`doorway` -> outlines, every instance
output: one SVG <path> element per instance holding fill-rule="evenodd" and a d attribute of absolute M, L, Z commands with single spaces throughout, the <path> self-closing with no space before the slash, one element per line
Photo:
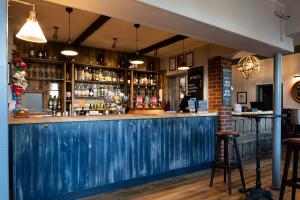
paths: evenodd
<path fill-rule="evenodd" d="M 257 95 L 256 100 L 259 102 L 263 102 L 265 110 L 273 110 L 273 84 L 264 84 L 262 85 L 257 85 Z M 283 106 L 283 96 L 281 96 L 282 108 Z M 283 94 L 283 83 L 281 89 L 281 94 Z"/>

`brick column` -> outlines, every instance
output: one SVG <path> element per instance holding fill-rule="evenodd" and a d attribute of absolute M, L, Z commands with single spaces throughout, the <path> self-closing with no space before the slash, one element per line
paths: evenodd
<path fill-rule="evenodd" d="M 229 106 L 224 106 L 222 100 L 223 92 L 222 87 L 223 89 L 222 81 L 223 77 L 223 69 L 226 68 L 231 70 L 231 60 L 221 57 L 215 57 L 211 59 L 210 58 L 208 65 L 208 105 L 210 110 L 216 110 L 218 113 L 218 131 L 232 131 L 231 116 L 231 109 L 232 111 L 231 105 Z"/>

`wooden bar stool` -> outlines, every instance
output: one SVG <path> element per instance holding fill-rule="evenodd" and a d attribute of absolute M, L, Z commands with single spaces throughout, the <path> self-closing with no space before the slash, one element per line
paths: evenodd
<path fill-rule="evenodd" d="M 298 158 L 300 147 L 300 138 L 291 138 L 287 139 L 287 151 L 285 161 L 284 169 L 282 177 L 282 181 L 281 186 L 279 200 L 283 200 L 285 189 L 286 186 L 288 186 L 292 187 L 292 199 L 295 200 L 296 194 L 296 189 L 300 189 L 300 184 L 297 182 L 300 182 L 300 178 L 297 177 L 298 162 Z M 290 162 L 291 157 L 292 153 L 294 153 L 293 164 L 293 170 L 292 179 L 288 180 L 288 173 Z"/>
<path fill-rule="evenodd" d="M 239 137 L 240 134 L 237 132 L 218 132 L 217 135 L 217 140 L 215 154 L 215 158 L 212 167 L 210 183 L 210 187 L 212 187 L 213 183 L 214 176 L 215 170 L 216 168 L 223 169 L 224 171 L 224 183 L 226 183 L 226 174 L 228 177 L 228 191 L 230 195 L 231 193 L 231 171 L 235 169 L 239 169 L 240 174 L 242 183 L 243 189 L 246 189 L 243 173 L 242 165 L 238 148 L 236 137 Z M 223 163 L 218 161 L 218 156 L 221 151 L 221 144 L 222 140 L 224 143 L 224 159 Z M 232 155 L 230 153 L 230 144 L 232 140 L 233 142 L 233 147 L 236 154 L 236 161 L 230 160 L 232 159 Z"/>

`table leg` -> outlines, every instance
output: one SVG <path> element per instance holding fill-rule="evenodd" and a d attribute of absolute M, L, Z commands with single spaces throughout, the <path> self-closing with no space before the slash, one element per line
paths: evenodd
<path fill-rule="evenodd" d="M 260 160 L 261 156 L 259 137 L 259 124 L 260 120 L 257 118 L 255 118 L 256 124 L 256 189 L 261 189 L 261 177 Z"/>

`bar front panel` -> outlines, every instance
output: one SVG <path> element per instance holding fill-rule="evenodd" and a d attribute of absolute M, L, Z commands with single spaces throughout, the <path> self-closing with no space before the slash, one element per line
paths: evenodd
<path fill-rule="evenodd" d="M 126 181 L 141 178 L 141 184 L 146 177 L 167 173 L 178 169 L 196 166 L 209 166 L 213 159 L 216 127 L 216 116 L 202 117 L 173 118 L 129 120 L 98 121 L 37 124 L 10 125 L 10 132 L 12 139 L 13 171 L 13 186 L 14 196 L 17 200 L 58 198 L 62 195 L 72 193 L 79 195 L 83 191 L 93 189 L 97 192 L 101 191 L 101 187 L 121 183 L 115 188 L 123 188 Z"/>

